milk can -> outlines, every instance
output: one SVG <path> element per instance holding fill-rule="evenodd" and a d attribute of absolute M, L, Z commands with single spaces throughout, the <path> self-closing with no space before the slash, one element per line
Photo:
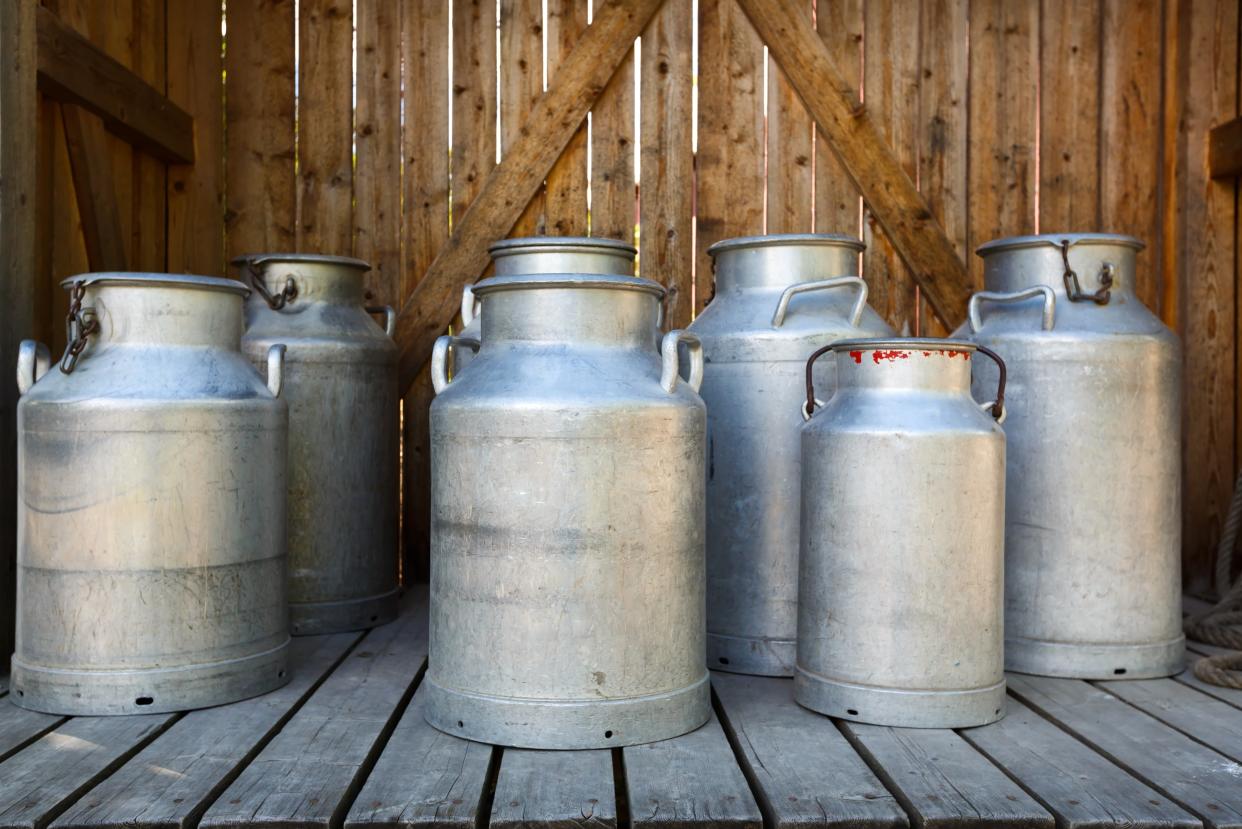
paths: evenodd
<path fill-rule="evenodd" d="M 1005 435 L 992 417 L 1005 411 L 1003 378 L 987 404 L 971 398 L 971 369 L 977 346 L 964 341 L 929 339 L 872 339 L 839 342 L 816 352 L 808 361 L 805 405 L 810 412 L 817 406 L 810 368 L 829 349 L 837 366 L 837 390 L 802 429 L 802 521 L 795 698 L 801 705 L 834 717 L 889 726 L 950 728 L 982 725 L 1003 716 L 1003 566 Z"/>
<path fill-rule="evenodd" d="M 358 259 L 300 254 L 246 256 L 234 261 L 254 288 L 247 305 L 247 329 L 241 346 L 256 363 L 274 341 L 287 344 L 285 396 L 290 410 L 288 551 L 291 630 L 296 636 L 362 629 L 387 622 L 396 617 L 398 604 L 399 404 L 396 347 L 391 338 L 397 315 L 391 307 L 366 307 L 363 277 L 370 266 Z M 370 314 L 384 314 L 386 328 L 381 328 Z"/>
<path fill-rule="evenodd" d="M 633 275 L 637 248 L 616 240 L 593 237 L 571 237 L 544 236 L 507 239 L 496 242 L 489 247 L 496 275 L 559 273 L 605 274 Z M 466 285 L 463 291 L 461 308 L 462 328 L 458 335 L 464 338 L 478 340 L 481 324 L 477 318 L 482 306 L 474 294 L 474 285 Z M 451 353 L 453 375 L 462 372 L 473 358 L 474 352 L 468 349 L 455 349 Z"/>
<path fill-rule="evenodd" d="M 1066 234 L 1005 238 L 981 246 L 986 290 L 972 297 L 966 333 L 971 339 L 999 351 L 1009 366 L 1012 390 L 1007 424 L 1009 487 L 1006 539 L 1006 666 L 1018 672 L 1088 679 L 1144 678 L 1171 675 L 1184 667 L 1180 605 L 1180 357 L 1177 339 L 1137 298 L 1134 287 L 1135 259 L 1143 244 L 1132 237 L 1109 234 Z M 992 379 L 981 373 L 976 382 L 987 385 Z"/>
<path fill-rule="evenodd" d="M 689 327 L 704 343 L 705 369 L 701 392 L 708 414 L 707 551 L 707 655 L 710 668 L 743 673 L 777 676 L 793 676 L 797 625 L 798 511 L 800 484 L 799 404 L 805 398 L 803 375 L 807 354 L 841 338 L 892 335 L 892 329 L 866 304 L 867 287 L 858 274 L 858 256 L 865 246 L 855 238 L 827 234 L 798 234 L 729 239 L 711 246 L 717 288 L 713 300 Z M 835 383 L 833 361 L 823 360 L 817 368 L 817 384 L 829 395 Z"/>
<path fill-rule="evenodd" d="M 12 700 L 23 707 L 69 716 L 167 712 L 218 705 L 269 691 L 286 683 L 287 626 L 284 525 L 287 406 L 280 397 L 284 346 L 272 345 L 265 354 L 266 383 L 240 352 L 245 285 L 221 278 L 143 273 L 97 273 L 70 278 L 70 344 L 58 367 L 49 369 L 46 348 L 31 341 L 22 342 L 18 364 L 18 568 L 16 652 L 12 660 Z"/>
<path fill-rule="evenodd" d="M 426 719 L 438 729 L 473 740 L 522 747 L 567 749 L 621 746 L 671 737 L 699 727 L 709 716 L 709 691 L 704 652 L 704 405 L 696 393 L 702 376 L 702 349 L 692 334 L 673 330 L 655 345 L 663 288 L 648 280 L 619 275 L 547 274 L 488 278 L 475 287 L 484 304 L 481 347 L 469 371 L 450 383 L 445 375 L 445 354 L 462 342 L 440 338 L 430 368 L 438 393 L 430 409 L 432 486 L 430 658 L 426 678 Z M 678 343 L 688 344 L 689 381 L 679 379 Z"/>

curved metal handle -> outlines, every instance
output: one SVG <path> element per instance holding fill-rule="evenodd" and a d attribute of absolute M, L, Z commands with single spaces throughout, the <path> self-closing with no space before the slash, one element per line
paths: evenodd
<path fill-rule="evenodd" d="M 666 392 L 671 394 L 675 391 L 680 375 L 680 361 L 679 346 L 683 341 L 687 345 L 690 358 L 690 374 L 687 382 L 693 391 L 698 392 L 701 386 L 704 370 L 704 363 L 702 343 L 696 335 L 683 329 L 676 329 L 665 334 L 662 340 L 660 349 L 662 361 L 661 385 Z"/>
<path fill-rule="evenodd" d="M 273 310 L 280 310 L 295 299 L 298 295 L 297 284 L 291 275 L 286 277 L 286 281 L 279 294 L 274 295 L 267 289 L 259 269 L 268 259 L 262 256 L 246 257 L 241 260 L 241 268 L 246 275 L 252 287 Z"/>
<path fill-rule="evenodd" d="M 463 328 L 471 323 L 478 315 L 481 311 L 481 301 L 474 296 L 473 285 L 466 285 L 463 289 L 463 293 L 460 312 Z"/>
<path fill-rule="evenodd" d="M 24 395 L 49 369 L 51 365 L 51 354 L 47 346 L 40 342 L 33 340 L 23 340 L 19 347 L 16 375 L 19 395 Z"/>
<path fill-rule="evenodd" d="M 968 318 L 972 333 L 977 333 L 982 327 L 982 320 L 979 305 L 984 301 L 1003 304 L 1027 300 L 1040 295 L 1044 296 L 1044 306 L 1042 316 L 1042 330 L 1053 330 L 1055 324 L 1056 296 L 1052 288 L 1046 285 L 1040 285 L 1014 292 L 1001 292 L 983 291 L 973 294 L 968 303 Z"/>
<path fill-rule="evenodd" d="M 286 344 L 274 344 L 269 349 L 267 355 L 267 371 L 266 384 L 268 389 L 274 397 L 279 397 L 283 386 L 283 372 L 286 350 Z"/>
<path fill-rule="evenodd" d="M 842 276 L 811 282 L 792 285 L 783 291 L 772 319 L 771 328 L 778 328 L 783 324 L 790 302 L 795 294 L 848 286 L 856 286 L 859 293 L 849 319 L 851 326 L 857 327 L 865 309 L 868 296 L 868 289 L 864 280 L 857 276 Z"/>
<path fill-rule="evenodd" d="M 365 309 L 367 313 L 377 315 L 381 313 L 385 315 L 385 332 L 388 337 L 393 337 L 395 333 L 397 320 L 397 312 L 392 306 L 385 305 L 381 306 L 367 306 Z"/>
<path fill-rule="evenodd" d="M 467 337 L 444 335 L 437 339 L 433 347 L 430 365 L 430 373 L 434 391 L 438 396 L 450 383 L 449 374 L 449 361 L 452 349 L 462 346 L 470 348 L 477 353 L 481 345 L 479 340 Z"/>
<path fill-rule="evenodd" d="M 977 351 L 986 355 L 996 362 L 999 370 L 998 389 L 996 394 L 992 401 L 980 404 L 981 408 L 990 413 L 999 425 L 1003 423 L 1007 417 L 1007 411 L 1005 405 L 1005 394 L 1007 379 L 1007 368 L 1005 362 L 994 350 L 975 343 Z"/>
<path fill-rule="evenodd" d="M 807 360 L 805 371 L 806 397 L 801 410 L 804 421 L 809 421 L 817 406 L 823 406 L 823 401 L 816 399 L 813 382 L 813 366 L 817 359 L 834 348 L 834 344 L 829 344 L 813 352 Z"/>

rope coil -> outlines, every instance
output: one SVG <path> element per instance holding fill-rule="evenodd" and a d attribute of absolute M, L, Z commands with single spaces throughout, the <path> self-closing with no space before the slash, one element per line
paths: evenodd
<path fill-rule="evenodd" d="M 1194 675 L 1202 681 L 1215 685 L 1242 690 L 1242 576 L 1230 586 L 1234 553 L 1242 520 L 1242 472 L 1237 480 L 1217 552 L 1215 579 L 1215 585 L 1221 597 L 1216 604 L 1206 610 L 1187 619 L 1184 626 L 1187 637 L 1201 642 L 1235 650 L 1239 652 L 1201 658 L 1193 666 Z"/>

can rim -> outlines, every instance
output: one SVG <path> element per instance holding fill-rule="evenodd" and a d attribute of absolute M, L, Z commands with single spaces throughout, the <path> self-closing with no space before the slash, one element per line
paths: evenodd
<path fill-rule="evenodd" d="M 848 247 L 860 252 L 866 249 L 865 243 L 857 237 L 845 234 L 829 233 L 804 233 L 802 234 L 777 234 L 736 237 L 719 241 L 708 247 L 707 253 L 713 257 L 724 251 L 742 248 L 751 248 L 774 247 L 788 245 L 817 245 L 827 247 Z"/>
<path fill-rule="evenodd" d="M 261 254 L 246 254 L 237 256 L 230 260 L 230 264 L 238 268 L 248 265 L 258 267 L 273 263 L 295 263 L 328 264 L 354 268 L 364 271 L 371 271 L 371 265 L 364 260 L 352 257 L 321 254 L 303 253 L 263 253 Z"/>
<path fill-rule="evenodd" d="M 915 338 L 888 338 L 860 338 L 841 340 L 831 345 L 833 352 L 850 350 L 855 351 L 871 351 L 883 349 L 905 351 L 951 351 L 957 353 L 974 353 L 977 349 L 977 345 L 969 340 L 959 339 L 946 339 L 925 337 Z"/>
<path fill-rule="evenodd" d="M 473 285 L 473 295 L 478 296 L 505 290 L 536 288 L 596 288 L 630 290 L 648 293 L 662 299 L 666 292 L 663 286 L 649 279 L 623 275 L 566 273 L 535 273 L 492 276 Z"/>
<path fill-rule="evenodd" d="M 601 251 L 625 253 L 631 257 L 636 256 L 638 252 L 635 246 L 620 240 L 598 237 L 562 236 L 533 236 L 507 239 L 497 241 L 488 246 L 488 253 L 493 257 L 513 254 L 528 249 L 540 252 L 579 252 L 593 248 Z"/>
<path fill-rule="evenodd" d="M 1051 233 L 1044 234 L 1004 237 L 988 241 L 976 249 L 976 255 L 982 257 L 994 252 L 1048 245 L 1059 249 L 1063 241 L 1068 241 L 1071 247 L 1079 245 L 1101 244 L 1120 245 L 1139 251 L 1146 247 L 1145 243 L 1136 237 L 1130 235 L 1115 233 Z"/>
<path fill-rule="evenodd" d="M 64 279 L 60 282 L 61 287 L 68 288 L 76 284 L 91 286 L 100 284 L 130 286 L 155 286 L 205 289 L 237 294 L 243 297 L 249 296 L 251 289 L 239 281 L 220 277 L 186 274 L 172 274 L 148 272 L 124 272 L 114 271 L 78 274 Z"/>

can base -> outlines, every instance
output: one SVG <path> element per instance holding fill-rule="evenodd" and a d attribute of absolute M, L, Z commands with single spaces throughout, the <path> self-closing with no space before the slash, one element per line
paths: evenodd
<path fill-rule="evenodd" d="M 795 678 L 795 700 L 804 707 L 839 719 L 885 726 L 920 728 L 960 728 L 984 725 L 1004 717 L 1006 685 L 1004 680 L 987 687 L 954 691 L 911 691 L 868 686 L 832 680 L 797 667 Z"/>
<path fill-rule="evenodd" d="M 742 674 L 777 677 L 793 677 L 796 659 L 796 641 L 792 639 L 770 639 L 730 636 L 707 632 L 707 664 L 710 669 Z"/>
<path fill-rule="evenodd" d="M 1184 668 L 1185 636 L 1180 636 L 1169 641 L 1138 645 L 1074 644 L 1008 637 L 1005 642 L 1005 656 L 1006 670 L 1033 675 L 1090 680 L 1145 679 L 1165 677 L 1180 673 Z"/>
<path fill-rule="evenodd" d="M 290 603 L 290 631 L 295 636 L 318 635 L 363 630 L 393 621 L 398 615 L 400 588 L 394 588 L 390 593 L 338 602 Z"/>
<path fill-rule="evenodd" d="M 265 652 L 230 660 L 165 669 L 121 671 L 55 669 L 29 665 L 13 655 L 10 699 L 20 707 L 45 713 L 73 716 L 98 716 L 167 713 L 217 706 L 264 694 L 283 686 L 289 681 L 287 658 L 289 641 L 287 637 L 282 644 Z"/>
<path fill-rule="evenodd" d="M 427 678 L 423 684 L 426 690 L 425 718 L 430 725 L 446 733 L 474 741 L 523 748 L 548 749 L 590 749 L 632 745 L 668 739 L 695 730 L 708 720 L 710 713 L 710 696 L 708 675 L 705 671 L 702 679 L 687 687 L 667 693 L 613 700 L 552 701 L 488 696 L 448 689 Z"/>

